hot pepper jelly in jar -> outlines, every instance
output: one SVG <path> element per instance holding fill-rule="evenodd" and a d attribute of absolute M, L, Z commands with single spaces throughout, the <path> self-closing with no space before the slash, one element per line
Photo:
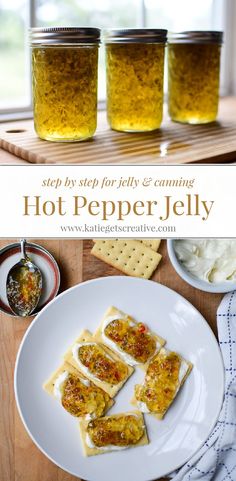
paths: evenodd
<path fill-rule="evenodd" d="M 40 138 L 52 141 L 80 141 L 92 137 L 96 129 L 97 119 L 97 76 L 98 52 L 100 37 L 100 30 L 95 28 L 53 27 L 55 28 L 33 28 L 31 32 L 33 99 L 34 107 L 34 123 L 36 132 Z"/>
<path fill-rule="evenodd" d="M 166 30 L 151 29 L 125 29 L 123 30 L 109 30 L 105 32 L 104 37 L 106 48 L 107 97 L 107 110 L 108 122 L 112 129 L 120 131 L 133 132 L 151 131 L 159 128 L 162 122 L 163 110 L 163 86 L 164 64 L 164 55 L 167 32 Z"/>
<path fill-rule="evenodd" d="M 223 33 L 214 31 L 191 31 L 173 34 L 169 34 L 168 39 L 168 102 L 169 114 L 172 120 L 185 123 L 196 124 L 202 124 L 211 122 L 216 120 L 218 110 L 219 92 L 220 60 L 221 46 L 223 38 Z"/>

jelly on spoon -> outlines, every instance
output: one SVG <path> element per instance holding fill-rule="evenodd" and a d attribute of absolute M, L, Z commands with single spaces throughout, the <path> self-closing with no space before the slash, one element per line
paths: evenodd
<path fill-rule="evenodd" d="M 26 253 L 25 246 L 26 248 L 26 239 L 20 240 L 21 246 L 21 260 L 11 268 L 7 276 L 6 289 L 7 296 L 10 307 L 15 314 L 23 317 L 28 316 L 33 313 L 38 304 L 42 290 L 42 276 L 39 269 L 31 260 Z"/>

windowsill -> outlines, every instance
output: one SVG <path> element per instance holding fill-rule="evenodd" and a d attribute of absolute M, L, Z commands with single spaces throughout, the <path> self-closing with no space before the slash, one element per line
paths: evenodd
<path fill-rule="evenodd" d="M 0 127 L 2 123 L 9 122 L 13 122 L 23 120 L 33 119 L 33 113 L 32 108 L 28 109 L 16 111 L 11 111 L 4 113 L 0 113 Z M 106 107 L 106 103 L 105 100 L 101 100 L 99 101 L 98 102 L 98 111 L 104 111 Z"/>
<path fill-rule="evenodd" d="M 23 111 L 15 112 L 0 114 L 0 125 L 1 127 L 1 123 L 10 122 L 14 122 L 16 121 L 32 119 L 33 118 L 33 114 L 32 110 L 30 111 Z"/>
<path fill-rule="evenodd" d="M 170 164 L 193 163 L 219 163 L 236 161 L 236 97 L 221 98 L 218 121 L 214 123 L 202 125 L 185 125 L 171 122 L 165 114 L 161 129 L 155 132 L 145 133 L 128 134 L 112 131 L 107 125 L 105 111 L 98 111 L 98 128 L 96 134 L 91 141 L 77 143 L 53 143 L 40 140 L 35 134 L 32 120 L 18 121 L 0 124 L 0 146 L 5 150 L 0 150 L 0 163 L 23 164 L 33 163 L 60 164 L 113 164 Z"/>

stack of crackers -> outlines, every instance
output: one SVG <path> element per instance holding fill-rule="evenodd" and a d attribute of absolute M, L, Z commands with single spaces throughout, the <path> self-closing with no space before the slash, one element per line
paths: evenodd
<path fill-rule="evenodd" d="M 161 241 L 161 239 L 123 240 L 121 239 L 111 239 L 107 240 L 96 240 L 91 251 L 92 255 L 105 262 L 127 275 L 137 277 L 148 279 L 152 276 L 158 265 L 162 257 L 158 252 Z"/>

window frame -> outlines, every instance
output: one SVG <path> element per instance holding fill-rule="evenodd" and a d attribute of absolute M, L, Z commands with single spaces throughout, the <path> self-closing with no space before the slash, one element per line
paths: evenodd
<path fill-rule="evenodd" d="M 29 29 L 36 26 L 36 0 L 28 0 L 28 5 L 26 21 L 26 25 L 25 44 L 26 52 L 28 56 L 28 71 L 30 91 L 30 102 L 28 105 L 21 107 L 13 107 L 4 109 L 0 109 L 0 122 L 6 121 L 19 120 L 23 120 L 34 117 L 33 116 L 32 90 L 31 75 L 30 49 L 27 38 L 27 33 Z"/>
<path fill-rule="evenodd" d="M 223 58 L 222 61 L 222 73 L 223 95 L 225 96 L 236 95 L 236 59 L 235 55 L 236 47 L 236 31 L 235 27 L 236 21 L 236 2 L 233 0 L 227 0 L 227 2 L 223 2 L 223 9 L 224 39 L 224 45 L 225 45 Z"/>
<path fill-rule="evenodd" d="M 213 5 L 213 26 L 214 24 L 214 19 L 221 13 L 223 16 L 224 42 L 224 50 L 222 58 L 222 87 L 221 96 L 236 95 L 236 58 L 233 54 L 236 50 L 236 31 L 234 23 L 236 23 L 236 2 L 233 0 L 229 0 L 226 2 L 222 0 L 214 0 Z M 7 121 L 32 118 L 33 114 L 32 95 L 32 91 L 31 80 L 30 83 L 30 96 L 31 100 L 30 104 L 24 107 L 15 108 L 13 107 L 0 110 L 0 122 Z M 29 0 L 27 20 L 26 19 L 27 30 L 36 26 L 36 0 Z M 145 0 L 140 0 L 139 19 L 140 28 L 145 28 L 146 24 L 146 13 Z M 105 100 L 102 99 L 98 101 L 98 110 L 105 110 Z M 29 57 L 29 67 L 28 74 L 31 78 L 30 54 Z M 26 46 L 29 55 L 30 47 L 26 41 Z"/>

